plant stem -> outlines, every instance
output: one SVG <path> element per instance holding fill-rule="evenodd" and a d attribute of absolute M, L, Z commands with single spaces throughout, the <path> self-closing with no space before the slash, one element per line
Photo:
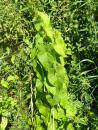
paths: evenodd
<path fill-rule="evenodd" d="M 30 85 L 31 91 L 31 114 L 32 124 L 33 122 L 33 108 L 34 110 L 33 106 L 34 108 L 33 103 L 33 90 L 32 86 L 33 88 L 32 81 L 32 74 L 30 75 L 31 79 L 31 87 Z M 33 128 L 30 129 L 33 130 Z"/>

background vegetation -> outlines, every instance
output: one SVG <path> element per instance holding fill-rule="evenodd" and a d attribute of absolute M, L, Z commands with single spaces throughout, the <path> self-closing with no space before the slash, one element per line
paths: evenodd
<path fill-rule="evenodd" d="M 98 62 L 98 20 L 98 16 L 97 14 L 98 10 L 97 1 L 91 0 L 83 0 L 79 1 L 75 0 L 9 0 L 0 0 L 0 120 L 1 130 L 60 130 L 98 130 Z"/>

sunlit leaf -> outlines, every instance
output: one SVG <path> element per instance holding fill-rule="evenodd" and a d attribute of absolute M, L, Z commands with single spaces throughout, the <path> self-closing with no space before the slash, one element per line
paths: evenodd
<path fill-rule="evenodd" d="M 5 130 L 6 127 L 8 123 L 8 119 L 6 117 L 2 117 L 2 120 L 0 126 L 1 130 Z"/>
<path fill-rule="evenodd" d="M 69 123 L 67 127 L 67 130 L 75 130 L 72 123 Z"/>
<path fill-rule="evenodd" d="M 1 80 L 1 85 L 6 88 L 8 88 L 9 85 L 8 82 L 4 79 Z"/>
<path fill-rule="evenodd" d="M 11 61 L 14 65 L 15 61 L 15 55 L 12 55 L 11 60 Z"/>

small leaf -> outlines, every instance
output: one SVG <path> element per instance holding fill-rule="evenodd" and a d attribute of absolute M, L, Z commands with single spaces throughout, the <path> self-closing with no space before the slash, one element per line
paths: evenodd
<path fill-rule="evenodd" d="M 15 55 L 12 55 L 11 61 L 14 65 L 15 61 Z"/>
<path fill-rule="evenodd" d="M 8 46 L 6 49 L 8 56 L 10 53 L 10 48 Z"/>
<path fill-rule="evenodd" d="M 29 38 L 27 37 L 25 40 L 24 38 L 24 42 L 29 46 L 27 47 L 32 48 L 32 43 L 31 43 Z"/>
<path fill-rule="evenodd" d="M 32 122 L 30 118 L 28 120 L 28 124 L 31 125 L 32 125 Z"/>
<path fill-rule="evenodd" d="M 43 83 L 38 79 L 36 81 L 36 89 L 41 92 L 42 90 Z"/>
<path fill-rule="evenodd" d="M 9 85 L 7 81 L 4 80 L 4 77 L 1 81 L 1 85 L 6 88 L 8 88 L 8 84 Z"/>
<path fill-rule="evenodd" d="M 15 77 L 11 75 L 9 77 L 8 75 L 7 81 L 11 81 L 15 80 Z"/>
<path fill-rule="evenodd" d="M 67 127 L 67 130 L 75 130 L 72 123 L 69 123 Z"/>
<path fill-rule="evenodd" d="M 7 81 L 14 81 L 18 79 L 19 77 L 16 75 L 12 76 L 14 75 L 11 75 L 7 77 Z"/>
<path fill-rule="evenodd" d="M 77 123 L 84 124 L 82 125 L 87 125 L 88 120 L 86 116 L 82 118 L 78 116 L 76 118 L 75 116 L 74 122 Z"/>
<path fill-rule="evenodd" d="M 36 48 L 32 48 L 31 51 L 30 56 L 32 60 L 35 59 L 36 55 L 37 55 L 37 51 Z"/>

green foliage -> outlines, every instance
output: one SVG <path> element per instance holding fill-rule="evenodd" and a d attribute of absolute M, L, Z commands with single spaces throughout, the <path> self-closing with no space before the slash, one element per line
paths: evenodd
<path fill-rule="evenodd" d="M 25 1 L 17 0 L 0 0 L 0 126 L 2 130 L 8 129 L 9 130 L 77 130 L 89 130 L 87 129 L 98 130 L 98 116 L 97 112 L 98 102 L 98 98 L 97 94 L 98 90 L 97 81 L 98 77 L 97 73 L 98 57 L 97 44 L 98 42 L 97 37 L 98 33 L 97 28 L 97 3 L 92 0 L 79 1 L 73 0 L 54 0 L 50 1 L 46 0 L 23 0 Z"/>
<path fill-rule="evenodd" d="M 75 101 L 75 103 L 69 100 L 69 95 L 67 91 L 68 83 L 68 77 L 66 71 L 64 67 L 64 54 L 66 58 L 66 56 L 64 53 L 66 52 L 67 48 L 64 49 L 64 42 L 59 32 L 51 27 L 49 21 L 48 17 L 46 14 L 39 12 L 37 12 L 35 18 L 35 25 L 37 32 L 36 36 L 35 37 L 35 44 L 33 49 L 31 49 L 31 55 L 34 51 L 35 53 L 35 54 L 32 58 L 32 54 L 31 57 L 33 63 L 32 64 L 37 77 L 35 85 L 36 91 L 36 98 L 37 98 L 35 103 L 37 111 L 35 114 L 39 120 L 40 121 L 37 121 L 38 124 L 35 123 L 35 126 L 36 128 L 39 123 L 41 125 L 42 123 L 43 129 L 49 129 L 50 125 L 54 127 L 54 129 L 59 129 L 60 125 L 60 122 L 64 121 L 69 119 L 73 121 L 77 113 L 77 106 Z M 47 24 L 46 26 L 43 26 L 43 18 L 44 20 L 45 18 L 44 23 L 48 23 Z M 62 114 L 63 112 L 62 116 L 59 117 L 61 111 Z M 48 30 L 51 30 L 51 33 L 48 32 Z M 55 125 L 53 122 L 57 123 L 56 124 L 56 127 Z M 35 117 L 35 122 L 37 120 Z M 46 32 L 46 28 L 47 26 L 47 30 Z M 66 113 L 64 112 L 65 110 L 66 112 Z M 36 25 L 37 22 L 37 27 Z M 48 113 L 49 115 L 46 114 Z M 53 120 L 52 122 L 50 121 Z M 39 20 L 39 24 L 38 22 Z M 36 47 L 36 51 L 35 49 Z M 35 55 L 35 59 L 34 57 Z M 39 115 L 39 119 L 38 117 Z"/>
<path fill-rule="evenodd" d="M 0 125 L 1 130 L 5 130 L 6 127 L 8 122 L 8 119 L 4 117 L 2 117 L 2 121 Z"/>

